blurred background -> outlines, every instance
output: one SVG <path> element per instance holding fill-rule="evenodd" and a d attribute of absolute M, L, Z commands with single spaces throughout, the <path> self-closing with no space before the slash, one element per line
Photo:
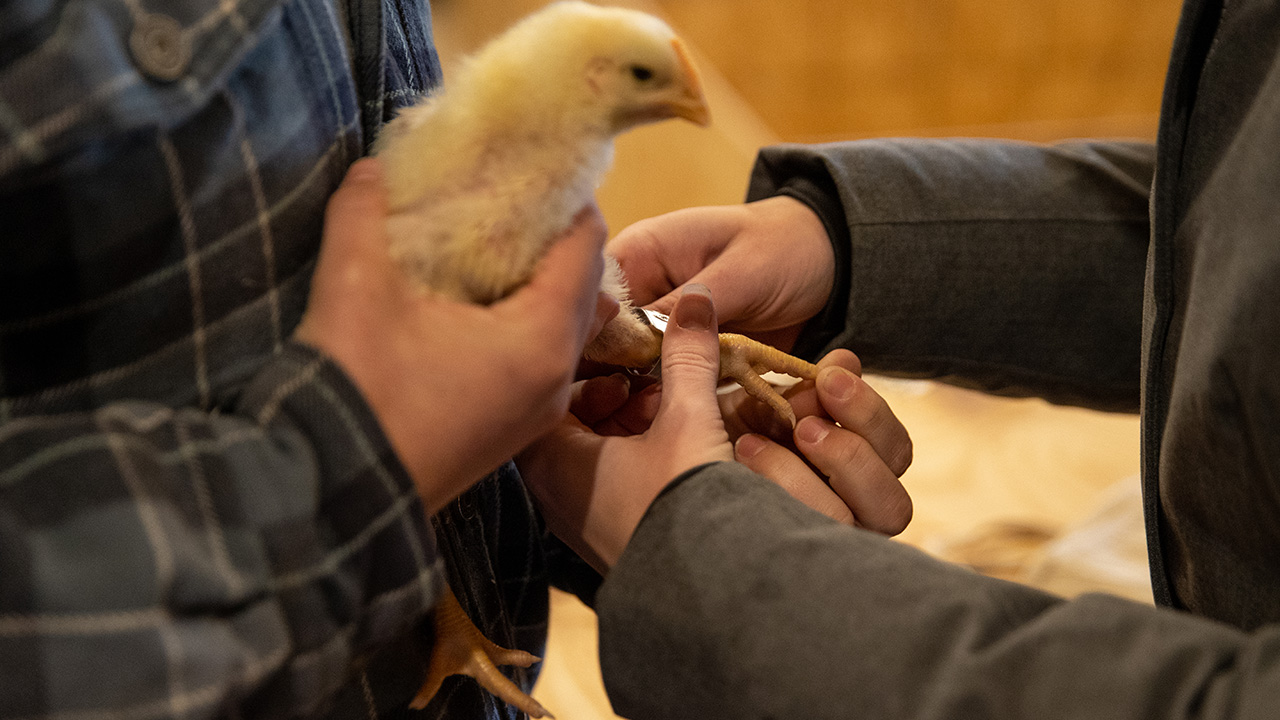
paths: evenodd
<path fill-rule="evenodd" d="M 602 3 L 635 7 L 663 17 L 687 41 L 703 74 L 714 123 L 709 130 L 674 122 L 643 128 L 621 137 L 615 167 L 600 192 L 599 201 L 613 232 L 638 219 L 693 205 L 741 203 L 756 149 L 777 142 L 823 142 L 892 135 L 998 137 L 1040 142 L 1082 137 L 1154 138 L 1166 63 L 1179 10 L 1175 0 L 667 0 Z M 1138 480 L 1138 418 L 1052 406 L 1040 401 L 993 398 L 939 384 L 872 378 L 913 436 L 916 460 L 902 480 L 915 500 L 915 519 L 899 540 L 983 572 L 1069 595 L 1101 589 L 1149 602 Z M 573 597 L 554 594 L 551 633 L 537 697 L 562 720 L 613 719 L 599 675 L 594 615 Z M 450 68 L 462 56 L 545 2 L 539 0 L 433 0 L 435 30 L 448 84 Z"/>

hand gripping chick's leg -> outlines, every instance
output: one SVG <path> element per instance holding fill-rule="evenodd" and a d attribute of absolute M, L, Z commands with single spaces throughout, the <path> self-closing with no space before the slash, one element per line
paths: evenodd
<path fill-rule="evenodd" d="M 803 380 L 816 378 L 817 366 L 745 336 L 731 333 L 721 333 L 719 337 L 720 347 L 720 380 L 731 379 L 740 385 L 748 395 L 766 404 L 794 429 L 797 418 L 789 403 L 761 374 L 767 372 L 783 373 Z M 612 286 L 606 281 L 606 290 L 620 299 L 621 308 L 619 313 L 586 348 L 584 355 L 588 360 L 631 368 L 643 369 L 652 367 L 660 357 L 662 328 L 652 325 L 645 314 L 636 312 L 627 298 L 626 288 L 615 263 L 610 263 L 606 275 L 619 274 L 617 281 Z M 655 317 L 660 326 L 666 320 Z"/>
<path fill-rule="evenodd" d="M 450 589 L 445 585 L 434 614 L 435 643 L 424 683 L 410 705 L 412 709 L 424 709 L 439 690 L 445 678 L 456 674 L 467 675 L 477 680 L 485 689 L 534 718 L 553 717 L 546 709 L 497 670 L 496 665 L 513 665 L 526 668 L 542 660 L 526 651 L 503 648 L 485 638 L 471 621 Z"/>

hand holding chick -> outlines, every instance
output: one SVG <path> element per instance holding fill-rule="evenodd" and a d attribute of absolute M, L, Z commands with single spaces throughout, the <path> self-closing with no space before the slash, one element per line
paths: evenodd
<path fill-rule="evenodd" d="M 324 240 L 307 311 L 294 337 L 322 350 L 342 367 L 374 410 L 395 451 L 413 479 L 429 514 L 435 512 L 559 421 L 566 410 L 578 354 L 594 320 L 605 228 L 597 209 L 583 212 L 569 233 L 551 249 L 530 284 L 501 302 L 483 306 L 419 292 L 388 258 L 381 223 L 385 215 L 385 194 L 378 160 L 356 162 L 328 205 Z M 475 355 L 487 358 L 483 364 L 472 361 Z"/>

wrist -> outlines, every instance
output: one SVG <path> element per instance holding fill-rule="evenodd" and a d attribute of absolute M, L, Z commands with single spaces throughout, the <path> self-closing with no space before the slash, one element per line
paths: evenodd
<path fill-rule="evenodd" d="M 807 229 L 800 239 L 812 243 L 816 238 L 816 231 L 810 223 L 815 217 L 822 227 L 821 238 L 826 244 L 821 268 L 810 269 L 821 281 L 824 292 L 821 296 L 810 296 L 804 309 L 806 320 L 796 326 L 791 337 L 789 352 L 799 357 L 815 358 L 821 355 L 826 345 L 843 326 L 849 303 L 851 279 L 851 238 L 845 212 L 834 185 L 816 184 L 804 178 L 793 178 L 778 190 L 778 197 L 786 197 L 803 206 L 808 212 L 797 214 L 797 221 L 802 221 Z"/>
<path fill-rule="evenodd" d="M 396 391 L 398 375 L 390 359 L 395 349 L 380 353 L 374 351 L 371 344 L 355 341 L 351 335 L 345 336 L 315 331 L 304 323 L 295 334 L 293 341 L 326 357 L 345 377 L 361 398 L 385 438 L 392 454 L 407 472 L 428 515 L 432 515 L 466 489 L 447 474 L 442 474 L 439 459 L 432 456 L 431 442 L 423 436 L 421 429 L 442 422 L 445 418 L 432 418 L 433 408 L 414 407 L 410 403 L 410 394 Z"/>
<path fill-rule="evenodd" d="M 751 233 L 764 241 L 760 251 L 772 258 L 778 265 L 760 270 L 772 277 L 773 289 L 772 311 L 781 319 L 786 318 L 785 324 L 769 329 L 767 337 L 758 337 L 761 341 L 785 349 L 792 346 L 806 324 L 823 310 L 831 300 L 836 281 L 836 252 L 825 221 L 810 204 L 789 194 L 780 194 L 749 203 L 744 206 L 751 217 L 745 222 L 754 228 Z"/>

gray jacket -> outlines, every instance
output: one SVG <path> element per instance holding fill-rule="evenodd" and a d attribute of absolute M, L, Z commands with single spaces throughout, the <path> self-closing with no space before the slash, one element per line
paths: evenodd
<path fill-rule="evenodd" d="M 655 503 L 601 591 L 598 607 L 605 679 L 618 711 L 629 717 L 1089 718 L 1280 717 L 1280 286 L 1280 2 L 1187 0 L 1174 49 L 1157 143 L 1070 143 L 1050 147 L 983 141 L 873 141 L 813 147 L 783 146 L 763 151 L 753 175 L 750 198 L 789 193 L 819 210 L 835 243 L 840 273 L 831 303 L 809 326 L 797 349 L 812 356 L 839 345 L 857 351 L 868 369 L 1112 410 L 1142 410 L 1144 490 L 1154 590 L 1162 610 L 1096 594 L 1069 601 L 946 566 L 898 544 L 827 522 L 736 465 L 709 466 L 680 479 Z"/>

